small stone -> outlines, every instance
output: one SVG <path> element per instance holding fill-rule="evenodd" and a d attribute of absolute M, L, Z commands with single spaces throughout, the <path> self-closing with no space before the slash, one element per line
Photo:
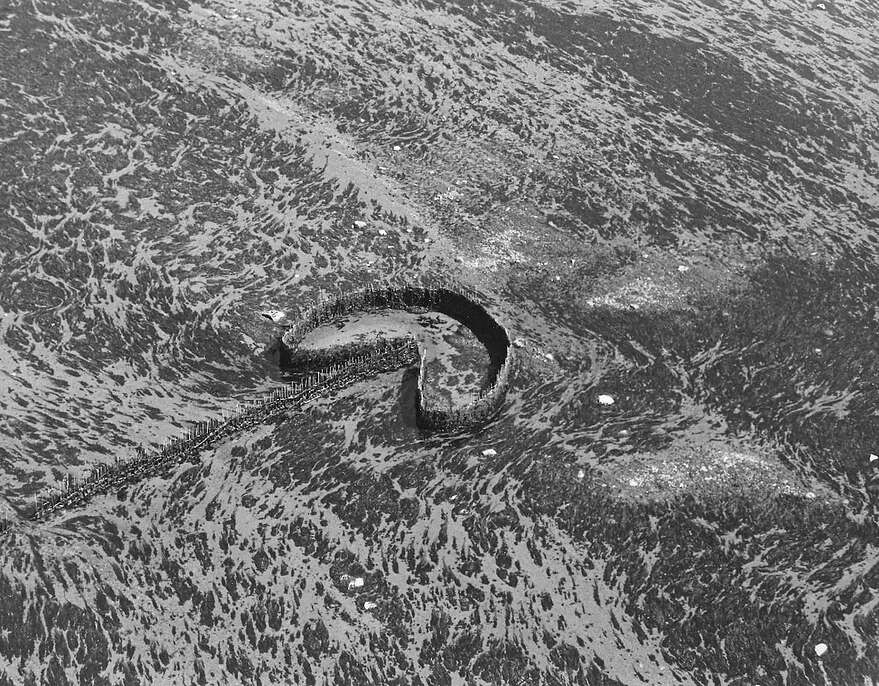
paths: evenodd
<path fill-rule="evenodd" d="M 806 493 L 805 496 L 808 499 L 812 499 L 816 498 L 816 494 L 814 492 L 810 491 Z"/>
<path fill-rule="evenodd" d="M 394 151 L 399 151 L 401 150 L 401 146 L 397 145 L 394 145 L 393 148 Z"/>
<path fill-rule="evenodd" d="M 690 268 L 689 266 L 683 265 L 678 265 L 677 270 L 681 273 L 687 272 Z"/>
<path fill-rule="evenodd" d="M 549 361 L 554 363 L 556 361 L 555 360 L 554 356 L 550 353 L 546 353 L 544 357 Z"/>
<path fill-rule="evenodd" d="M 525 340 L 521 338 L 517 338 L 513 341 L 513 345 L 516 347 L 521 348 L 525 346 Z"/>
<path fill-rule="evenodd" d="M 869 457 L 869 462 L 872 463 L 878 460 L 879 460 L 879 455 L 878 455 L 871 453 Z"/>
<path fill-rule="evenodd" d="M 608 406 L 613 404 L 616 402 L 612 396 L 606 394 L 602 394 L 598 396 L 598 400 L 599 404 Z"/>
<path fill-rule="evenodd" d="M 358 220 L 354 222 L 354 226 L 361 229 L 366 227 L 367 226 L 367 222 L 362 220 Z"/>
<path fill-rule="evenodd" d="M 577 478 L 579 479 L 583 479 L 585 476 L 585 471 L 581 469 L 580 469 L 577 474 Z"/>
<path fill-rule="evenodd" d="M 484 450 L 480 453 L 484 456 L 488 457 L 495 456 L 497 455 L 497 451 L 492 448 L 488 448 Z"/>
<path fill-rule="evenodd" d="M 814 648 L 816 655 L 819 657 L 823 656 L 828 650 L 828 646 L 824 643 L 817 643 Z"/>
<path fill-rule="evenodd" d="M 376 608 L 377 607 L 376 603 L 370 601 L 366 601 L 365 603 L 364 601 L 364 609 L 368 611 Z"/>
<path fill-rule="evenodd" d="M 631 478 L 628 483 L 630 487 L 638 487 L 639 485 L 638 481 L 634 478 Z"/>
<path fill-rule="evenodd" d="M 348 582 L 348 589 L 363 587 L 364 581 L 362 577 L 357 577 Z"/>
<path fill-rule="evenodd" d="M 381 236 L 385 236 L 387 235 L 387 231 L 383 229 L 379 229 L 378 234 Z"/>

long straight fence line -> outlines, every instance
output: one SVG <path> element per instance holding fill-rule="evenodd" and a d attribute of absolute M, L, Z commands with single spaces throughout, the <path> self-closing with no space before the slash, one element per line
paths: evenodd
<path fill-rule="evenodd" d="M 82 506 L 94 497 L 162 473 L 174 465 L 194 461 L 199 452 L 220 441 L 264 422 L 270 418 L 357 381 L 384 372 L 420 363 L 415 415 L 420 427 L 433 430 L 461 430 L 483 423 L 502 405 L 509 382 L 513 361 L 509 334 L 479 302 L 475 292 L 442 281 L 430 284 L 369 286 L 330 297 L 321 296 L 316 303 L 305 309 L 296 323 L 288 327 L 281 338 L 282 365 L 291 367 L 319 363 L 321 368 L 262 397 L 240 403 L 235 411 L 220 417 L 197 422 L 180 436 L 168 440 L 159 450 L 147 451 L 139 448 L 132 457 L 96 466 L 82 479 L 67 478 L 62 487 L 51 489 L 35 497 L 32 507 L 22 519 L 40 522 L 61 511 Z M 487 348 L 491 364 L 487 381 L 476 399 L 458 407 L 443 407 L 426 392 L 426 357 L 414 337 L 409 335 L 371 343 L 341 346 L 325 351 L 301 351 L 298 346 L 307 333 L 340 317 L 358 312 L 385 309 L 412 311 L 431 310 L 445 314 L 466 325 Z M 0 522 L 0 534 L 12 530 L 19 519 L 3 518 Z"/>
<path fill-rule="evenodd" d="M 198 422 L 180 436 L 168 440 L 160 449 L 153 451 L 138 449 L 133 457 L 95 466 L 82 478 L 68 478 L 61 488 L 53 488 L 35 497 L 32 506 L 23 519 L 34 521 L 45 520 L 61 511 L 82 506 L 94 497 L 162 473 L 174 465 L 192 461 L 204 449 L 222 440 L 260 424 L 281 412 L 294 408 L 365 378 L 415 363 L 418 358 L 418 346 L 413 338 L 407 337 L 376 345 L 370 351 L 324 368 L 261 397 L 240 403 L 235 411 Z M 18 520 L 7 518 L 0 521 L 0 534 L 10 531 Z"/>

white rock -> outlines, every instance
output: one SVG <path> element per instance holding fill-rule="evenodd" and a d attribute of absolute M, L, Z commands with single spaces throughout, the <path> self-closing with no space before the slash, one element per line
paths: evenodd
<path fill-rule="evenodd" d="M 824 643 L 817 643 L 814 648 L 816 655 L 820 657 L 824 655 L 828 651 L 828 646 Z"/>
<path fill-rule="evenodd" d="M 546 353 L 544 358 L 551 362 L 555 362 L 555 360 L 554 356 L 550 353 Z"/>
<path fill-rule="evenodd" d="M 520 338 L 516 338 L 513 342 L 513 345 L 520 348 L 524 347 L 525 343 L 524 339 Z"/>
<path fill-rule="evenodd" d="M 683 265 L 678 265 L 677 270 L 681 273 L 687 272 L 690 268 L 689 266 Z"/>
<path fill-rule="evenodd" d="M 488 457 L 497 455 L 497 451 L 493 448 L 489 448 L 482 451 L 482 455 Z"/>
<path fill-rule="evenodd" d="M 396 145 L 392 147 L 394 151 L 400 151 L 402 146 Z"/>
<path fill-rule="evenodd" d="M 577 478 L 579 479 L 583 479 L 585 476 L 585 471 L 581 469 L 580 469 L 577 474 Z"/>
<path fill-rule="evenodd" d="M 612 405 L 616 402 L 612 396 L 606 394 L 602 394 L 598 396 L 598 400 L 599 404 L 604 405 Z"/>
<path fill-rule="evenodd" d="M 377 232 L 380 236 L 384 236 L 387 235 L 387 231 L 383 229 L 381 229 Z"/>
<path fill-rule="evenodd" d="M 362 587 L 364 585 L 364 581 L 362 577 L 357 577 L 348 582 L 348 587 L 349 589 Z"/>
<path fill-rule="evenodd" d="M 808 499 L 812 499 L 816 498 L 816 494 L 814 492 L 810 491 L 806 493 L 805 496 Z"/>
<path fill-rule="evenodd" d="M 367 226 L 367 222 L 362 220 L 358 220 L 354 222 L 354 226 L 357 228 L 364 228 Z"/>
<path fill-rule="evenodd" d="M 276 323 L 280 321 L 285 318 L 285 313 L 279 310 L 267 310 L 259 313 L 264 317 Z"/>
<path fill-rule="evenodd" d="M 871 463 L 877 460 L 879 460 L 879 455 L 878 455 L 871 453 L 869 457 L 869 462 Z"/>
<path fill-rule="evenodd" d="M 370 601 L 366 601 L 365 603 L 364 601 L 364 609 L 367 610 L 371 610 L 377 607 L 376 603 Z"/>

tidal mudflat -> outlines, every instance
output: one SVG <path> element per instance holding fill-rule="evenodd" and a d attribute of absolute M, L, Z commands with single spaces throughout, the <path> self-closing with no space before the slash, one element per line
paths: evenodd
<path fill-rule="evenodd" d="M 450 279 L 478 290 L 510 331 L 518 361 L 499 412 L 479 428 L 450 433 L 424 432 L 414 419 L 418 374 L 411 368 L 382 373 L 231 438 L 189 462 L 44 521 L 20 526 L 0 541 L 0 684 L 694 684 L 859 686 L 879 680 L 879 536 L 875 508 L 879 485 L 879 175 L 878 10 L 868 2 L 677 3 L 480 0 L 237 2 L 12 1 L 0 8 L 0 512 L 15 521 L 48 489 L 168 439 L 290 381 L 275 358 L 261 354 L 273 326 L 258 313 L 275 309 L 293 318 L 324 292 L 348 291 L 386 280 Z M 371 313 L 314 333 L 312 345 L 399 330 L 420 331 L 437 353 L 430 382 L 450 404 L 473 396 L 491 363 L 469 333 L 442 319 Z"/>

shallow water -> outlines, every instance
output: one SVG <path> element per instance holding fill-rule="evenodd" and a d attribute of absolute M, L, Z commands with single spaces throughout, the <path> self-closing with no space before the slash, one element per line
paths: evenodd
<path fill-rule="evenodd" d="M 256 351 L 268 332 L 257 312 L 272 307 L 294 314 L 322 292 L 384 279 L 447 275 L 479 288 L 521 343 L 521 364 L 501 414 L 479 432 L 452 436 L 422 435 L 413 422 L 415 377 L 405 369 L 356 386 L 203 456 L 203 462 L 100 499 L 47 525 L 24 525 L 0 543 L 0 683 L 189 683 L 862 684 L 879 678 L 879 556 L 870 453 L 879 453 L 879 88 L 879 11 L 869 3 L 736 3 L 472 2 L 13 2 L 0 10 L 0 503 L 13 518 L 43 489 L 167 437 L 282 382 L 282 370 Z M 467 341 L 450 335 L 462 394 L 485 373 Z M 447 368 L 437 380 L 457 392 Z"/>

